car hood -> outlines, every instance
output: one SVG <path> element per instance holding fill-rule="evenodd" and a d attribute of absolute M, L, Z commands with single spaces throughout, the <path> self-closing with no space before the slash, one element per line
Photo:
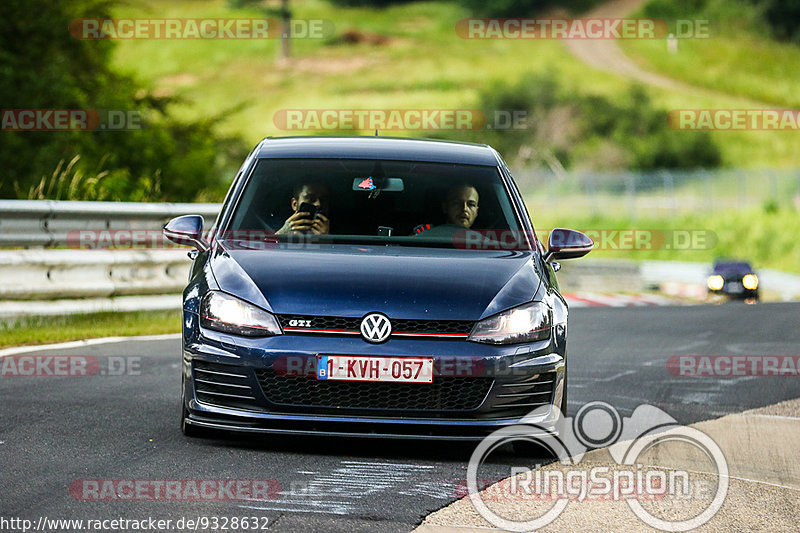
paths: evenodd
<path fill-rule="evenodd" d="M 471 251 L 390 246 L 336 245 L 319 245 L 318 249 L 291 249 L 280 247 L 262 251 L 225 249 L 219 248 L 213 253 L 209 265 L 221 289 L 278 314 L 289 314 L 360 317 L 369 312 L 382 312 L 393 318 L 433 318 L 443 320 L 476 320 L 531 300 L 541 282 L 533 251 Z"/>

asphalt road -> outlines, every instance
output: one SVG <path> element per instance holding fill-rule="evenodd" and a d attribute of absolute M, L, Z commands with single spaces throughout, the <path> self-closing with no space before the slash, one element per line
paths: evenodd
<path fill-rule="evenodd" d="M 210 440 L 187 439 L 179 432 L 179 340 L 161 341 L 131 341 L 40 353 L 98 356 L 102 370 L 108 358 L 134 366 L 122 375 L 102 371 L 92 377 L 0 377 L 0 518 L 53 519 L 165 519 L 254 516 L 267 518 L 270 531 L 410 531 L 429 512 L 452 502 L 461 492 L 471 447 L 446 443 L 406 442 L 319 438 L 274 438 Z M 800 396 L 797 377 L 690 378 L 670 375 L 665 366 L 668 358 L 677 355 L 800 355 L 800 303 L 745 305 L 733 303 L 718 306 L 574 309 L 571 314 L 569 337 L 569 406 L 572 414 L 587 401 L 605 400 L 627 416 L 642 402 L 658 406 L 682 423 L 691 423 Z M 271 479 L 282 488 L 272 500 L 253 503 L 238 501 L 85 501 L 71 496 L 69 486 L 84 479 L 145 480 Z M 508 454 L 498 456 L 483 474 L 486 479 L 508 477 L 511 465 L 530 464 L 531 460 Z"/>

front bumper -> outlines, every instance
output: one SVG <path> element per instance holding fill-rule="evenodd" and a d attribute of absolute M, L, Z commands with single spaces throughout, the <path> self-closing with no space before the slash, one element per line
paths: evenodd
<path fill-rule="evenodd" d="M 291 335 L 252 339 L 231 336 L 200 328 L 195 314 L 186 312 L 184 318 L 183 360 L 184 406 L 188 413 L 185 423 L 198 427 L 238 432 L 390 438 L 432 438 L 446 440 L 479 440 L 498 428 L 519 423 L 522 419 L 547 431 L 554 427 L 562 400 L 566 369 L 565 338 L 554 337 L 547 341 L 513 346 L 491 346 L 460 340 L 392 339 L 381 345 L 368 344 L 360 339 L 327 336 Z M 319 381 L 314 377 L 317 354 L 434 357 L 434 384 L 359 383 Z"/>

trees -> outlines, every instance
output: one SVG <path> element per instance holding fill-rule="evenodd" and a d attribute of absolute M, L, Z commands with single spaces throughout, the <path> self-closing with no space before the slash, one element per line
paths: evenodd
<path fill-rule="evenodd" d="M 114 44 L 108 40 L 76 40 L 68 31 L 70 21 L 80 18 L 110 18 L 113 1 L 106 0 L 4 0 L 0 5 L 0 101 L 4 110 L 33 109 L 116 110 L 123 113 L 133 112 L 145 118 L 141 128 L 123 131 L 94 130 L 54 131 L 1 131 L 0 158 L 4 167 L 0 187 L 0 198 L 50 197 L 54 194 L 91 199 L 122 200 L 128 199 L 190 201 L 196 198 L 220 198 L 226 187 L 223 173 L 244 155 L 243 143 L 236 138 L 219 138 L 214 132 L 219 116 L 196 122 L 180 121 L 169 115 L 169 98 L 156 98 L 132 78 L 116 73 L 109 65 Z M 51 187 L 55 173 L 64 181 L 84 186 Z M 63 173 L 73 159 L 68 174 Z"/>

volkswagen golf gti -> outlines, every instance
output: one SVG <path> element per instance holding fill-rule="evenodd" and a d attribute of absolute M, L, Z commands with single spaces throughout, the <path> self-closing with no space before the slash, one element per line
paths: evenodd
<path fill-rule="evenodd" d="M 586 255 L 594 244 L 584 233 L 565 229 L 551 230 L 546 250 L 535 232 L 521 195 L 500 155 L 490 146 L 440 141 L 373 137 L 294 137 L 263 139 L 248 156 L 231 185 L 216 222 L 206 232 L 199 214 L 173 218 L 163 229 L 168 239 L 191 247 L 194 260 L 183 299 L 181 428 L 192 437 L 214 430 L 267 433 L 477 440 L 501 427 L 525 421 L 548 429 L 566 406 L 568 309 L 555 277 L 559 260 Z"/>

